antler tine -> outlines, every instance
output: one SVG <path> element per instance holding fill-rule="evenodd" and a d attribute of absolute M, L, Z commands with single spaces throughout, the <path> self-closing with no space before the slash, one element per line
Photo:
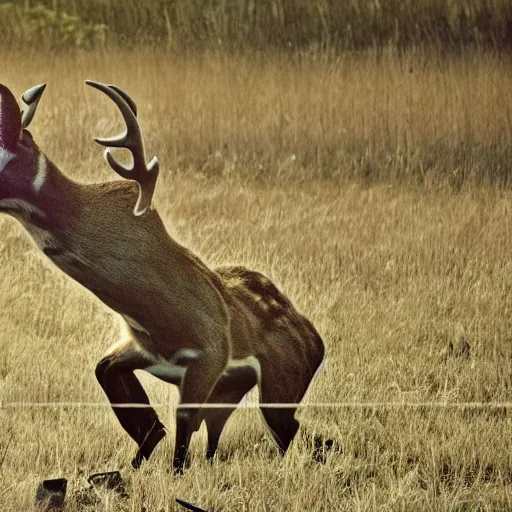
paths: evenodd
<path fill-rule="evenodd" d="M 86 80 L 86 84 L 91 86 L 103 92 L 112 99 L 119 109 L 126 124 L 126 131 L 121 135 L 110 138 L 95 138 L 95 141 L 104 146 L 108 147 L 125 148 L 131 150 L 134 160 L 134 168 L 137 169 L 141 163 L 145 167 L 144 149 L 142 138 L 139 126 L 134 112 L 123 96 L 116 91 L 113 87 L 102 83 Z M 127 173 L 132 170 L 115 162 L 120 169 L 120 172 L 115 169 L 118 172 L 125 178 L 130 179 Z"/>
<path fill-rule="evenodd" d="M 104 156 L 111 168 L 123 178 L 135 180 L 139 186 L 139 197 L 134 210 L 134 215 L 142 215 L 150 205 L 159 171 L 159 163 L 157 157 L 153 158 L 146 167 L 144 145 L 139 125 L 136 117 L 137 111 L 135 103 L 126 92 L 117 86 L 86 80 L 86 84 L 91 86 L 103 92 L 112 99 L 119 109 L 126 124 L 126 131 L 118 136 L 110 138 L 95 138 L 96 142 L 107 147 Z M 127 167 L 116 161 L 109 150 L 113 148 L 126 148 L 133 154 L 133 167 Z"/>
<path fill-rule="evenodd" d="M 22 110 L 22 117 L 21 122 L 22 128 L 27 128 L 32 120 L 40 99 L 46 87 L 46 83 L 42 83 L 27 90 L 22 96 L 22 100 L 24 104 Z"/>
<path fill-rule="evenodd" d="M 135 103 L 132 98 L 128 95 L 128 93 L 121 88 L 113 84 L 108 84 L 109 88 L 114 90 L 115 91 L 124 99 L 131 109 L 135 116 L 137 116 L 137 108 Z"/>

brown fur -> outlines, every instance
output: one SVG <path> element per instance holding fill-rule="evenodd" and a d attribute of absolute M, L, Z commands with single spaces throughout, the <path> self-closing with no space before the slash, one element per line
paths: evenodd
<path fill-rule="evenodd" d="M 66 215 L 77 215 L 72 233 L 62 224 L 63 232 L 57 230 L 54 235 L 64 242 L 66 250 L 50 258 L 66 273 L 85 286 L 113 310 L 131 316 L 149 332 L 149 337 L 133 330 L 133 336 L 146 351 L 169 360 L 180 348 L 198 349 L 205 356 L 196 380 L 187 389 L 182 382 L 181 400 L 187 403 L 217 402 L 236 403 L 257 383 L 257 376 L 246 370 L 246 374 L 224 379 L 218 390 L 214 388 L 225 371 L 229 359 L 243 359 L 253 354 L 261 364 L 260 400 L 266 403 L 294 403 L 300 401 L 325 354 L 322 340 L 310 322 L 302 316 L 270 280 L 261 274 L 242 267 L 222 267 L 212 271 L 188 250 L 169 237 L 157 212 L 151 209 L 140 217 L 133 216 L 132 209 L 138 190 L 132 182 L 114 182 L 87 186 L 75 185 L 79 198 L 73 203 L 81 207 Z M 285 409 L 262 409 L 263 415 L 281 449 L 285 451 L 299 426 L 293 416 L 295 408 Z M 200 417 L 204 418 L 212 434 L 209 444 L 211 453 L 233 408 L 204 411 Z M 141 434 L 132 435 L 140 445 L 148 430 L 157 421 L 155 413 L 138 410 L 141 425 L 148 418 Z M 125 401 L 145 401 L 129 393 Z M 115 355 L 109 354 L 107 360 L 115 362 Z M 119 414 L 130 415 L 130 409 Z M 199 416 L 193 430 L 198 428 Z M 127 420 L 120 419 L 125 427 Z"/>

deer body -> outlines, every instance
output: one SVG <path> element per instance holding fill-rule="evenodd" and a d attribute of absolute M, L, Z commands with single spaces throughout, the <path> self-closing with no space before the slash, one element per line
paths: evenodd
<path fill-rule="evenodd" d="M 208 458 L 214 455 L 221 432 L 234 407 L 253 386 L 259 385 L 261 402 L 293 404 L 301 400 L 324 356 L 323 342 L 310 322 L 297 312 L 289 300 L 263 275 L 238 266 L 212 270 L 193 254 L 170 237 L 157 211 L 149 208 L 154 183 L 147 185 L 148 175 L 141 175 L 138 185 L 131 180 L 88 185 L 78 184 L 67 178 L 39 149 L 26 129 L 32 115 L 21 115 L 19 141 L 10 132 L 17 129 L 12 93 L 0 85 L 0 210 L 15 217 L 23 224 L 38 246 L 54 264 L 125 319 L 126 335 L 106 353 L 97 366 L 96 375 L 122 425 L 140 447 L 131 465 L 139 467 L 166 433 L 134 373 L 135 369 L 143 369 L 162 380 L 180 386 L 174 466 L 177 471 L 183 470 L 191 435 L 205 420 L 208 430 Z M 294 405 L 282 409 L 260 408 L 278 446 L 284 453 L 298 429 Z M 136 107 L 124 92 L 115 87 L 95 84 L 118 103 L 129 128 L 135 122 Z M 125 171 L 107 154 L 110 165 L 123 176 Z M 226 404 L 225 408 L 200 408 L 206 402 Z M 124 403 L 145 404 L 145 408 L 115 407 Z M 158 171 L 157 161 L 153 160 L 144 172 Z M 136 210 L 132 211 L 138 195 Z"/>

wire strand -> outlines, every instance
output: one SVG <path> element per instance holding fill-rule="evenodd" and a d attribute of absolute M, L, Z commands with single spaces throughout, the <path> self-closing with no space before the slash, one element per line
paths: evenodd
<path fill-rule="evenodd" d="M 255 409 L 262 408 L 286 409 L 293 408 L 367 408 L 428 408 L 451 409 L 512 409 L 512 402 L 437 402 L 433 401 L 415 402 L 383 401 L 379 402 L 317 402 L 295 403 L 271 403 L 243 402 L 236 404 L 214 403 L 189 403 L 185 404 L 163 403 L 148 404 L 134 403 L 117 403 L 113 404 L 102 402 L 10 402 L 0 403 L 0 409 L 45 408 L 77 408 L 81 407 L 98 408 L 106 407 L 127 408 L 162 408 L 166 407 L 216 409 L 229 408 Z"/>

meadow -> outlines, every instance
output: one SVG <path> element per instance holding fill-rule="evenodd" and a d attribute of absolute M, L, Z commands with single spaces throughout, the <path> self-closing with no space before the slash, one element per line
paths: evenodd
<path fill-rule="evenodd" d="M 178 511 L 175 496 L 218 511 L 434 510 L 438 511 L 511 510 L 512 457 L 510 395 L 512 387 L 512 263 L 510 168 L 512 152 L 512 69 L 507 56 L 470 50 L 454 57 L 415 49 L 399 54 L 391 49 L 339 54 L 233 53 L 214 51 L 182 53 L 141 47 L 134 51 L 119 49 L 58 54 L 29 50 L 1 51 L 2 81 L 17 94 L 42 81 L 49 83 L 30 129 L 45 154 L 68 175 L 83 183 L 116 179 L 91 137 L 118 134 L 122 124 L 114 106 L 82 82 L 87 78 L 123 86 L 137 102 L 148 156 L 159 155 L 162 169 L 154 202 L 172 235 L 201 256 L 211 266 L 239 263 L 267 274 L 316 325 L 326 344 L 327 364 L 298 415 L 304 428 L 284 460 L 278 456 L 253 405 L 258 400 L 254 392 L 230 420 L 214 465 L 204 462 L 205 431 L 193 437 L 191 468 L 180 478 L 170 472 L 177 390 L 139 373 L 170 433 L 152 458 L 138 473 L 128 467 L 136 447 L 118 424 L 93 374 L 98 359 L 119 336 L 119 320 L 91 295 L 46 262 L 15 220 L 0 218 L 0 425 L 0 509 L 18 511 L 33 510 L 34 492 L 41 478 L 69 477 L 68 511 Z M 130 497 L 103 492 L 88 500 L 79 494 L 88 474 L 120 468 Z M 333 438 L 342 447 L 322 464 L 313 462 L 306 440 L 314 433 Z M 61 406 L 27 405 L 61 401 Z"/>

